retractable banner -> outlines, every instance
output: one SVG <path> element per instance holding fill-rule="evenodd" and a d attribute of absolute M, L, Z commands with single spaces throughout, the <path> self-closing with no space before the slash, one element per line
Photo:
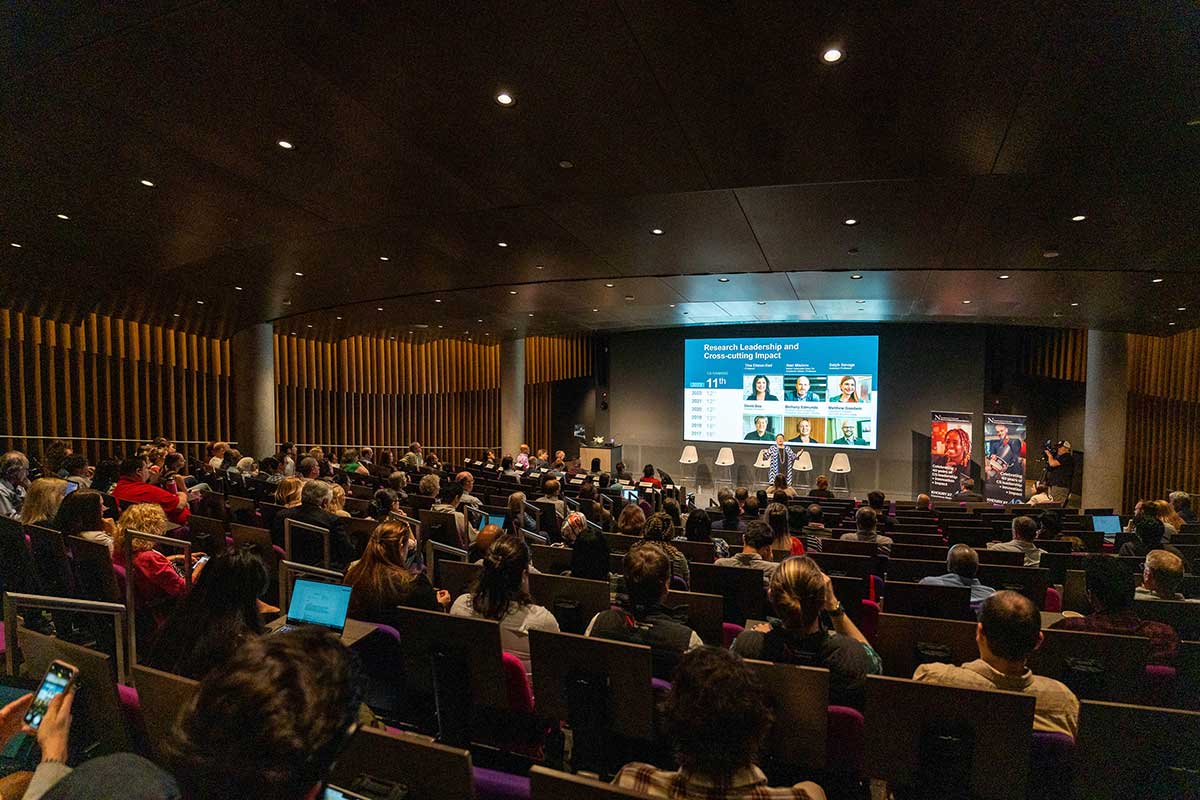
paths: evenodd
<path fill-rule="evenodd" d="M 936 500 L 951 500 L 963 487 L 963 482 L 971 477 L 971 433 L 973 425 L 973 414 L 969 412 L 949 412 L 933 411 L 931 415 L 931 460 L 930 497 Z"/>
<path fill-rule="evenodd" d="M 984 495 L 986 500 L 1001 503 L 1021 503 L 1024 499 L 1024 485 L 1026 470 L 1026 437 L 1027 425 L 1025 416 L 984 414 L 985 453 L 984 464 Z"/>

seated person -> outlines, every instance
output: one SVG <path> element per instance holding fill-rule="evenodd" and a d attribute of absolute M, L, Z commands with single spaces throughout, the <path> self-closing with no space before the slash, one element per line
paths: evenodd
<path fill-rule="evenodd" d="M 894 528 L 895 523 L 893 519 L 888 513 L 888 509 L 885 495 L 882 491 L 874 490 L 868 493 L 867 500 L 867 505 L 875 511 L 877 516 L 877 530 L 886 533 L 890 531 Z"/>
<path fill-rule="evenodd" d="M 506 534 L 522 536 L 522 530 L 537 532 L 538 528 L 537 519 L 525 509 L 527 499 L 525 493 L 518 491 L 510 494 L 507 504 L 506 518 L 503 525 Z"/>
<path fill-rule="evenodd" d="M 112 488 L 111 493 L 114 498 L 125 503 L 152 503 L 160 506 L 171 522 L 176 526 L 185 525 L 190 514 L 187 492 L 160 488 L 149 483 L 149 465 L 143 456 L 132 456 L 122 461 L 120 467 L 120 476 L 116 486 Z"/>
<path fill-rule="evenodd" d="M 627 763 L 612 780 L 616 786 L 653 797 L 674 800 L 756 799 L 789 798 L 796 800 L 824 800 L 825 794 L 819 785 L 808 781 L 789 788 L 770 788 L 765 775 L 755 764 L 773 722 L 767 699 L 753 672 L 736 655 L 719 648 L 705 647 L 683 654 L 666 702 L 665 727 L 680 766 L 678 771 L 663 770 L 647 763 Z"/>
<path fill-rule="evenodd" d="M 914 510 L 919 511 L 932 511 L 932 501 L 930 495 L 921 492 L 916 498 Z"/>
<path fill-rule="evenodd" d="M 1196 603 L 1200 600 L 1188 600 L 1177 590 L 1183 580 L 1185 572 L 1185 562 L 1177 555 L 1164 549 L 1157 549 L 1148 553 L 1145 561 L 1142 586 L 1135 588 L 1135 601 L 1154 600 L 1181 601 Z"/>
<path fill-rule="evenodd" d="M 551 545 L 555 547 L 573 547 L 580 533 L 588 528 L 588 523 L 582 512 L 576 511 L 567 515 L 561 527 L 559 534 L 560 540 Z"/>
<path fill-rule="evenodd" d="M 742 534 L 746 528 L 741 516 L 741 507 L 735 498 L 727 497 L 721 503 L 722 519 L 712 525 L 712 530 L 733 534 Z M 727 537 L 735 540 L 740 537 Z"/>
<path fill-rule="evenodd" d="M 729 546 L 725 539 L 712 536 L 713 524 L 710 516 L 704 511 L 698 510 L 688 515 L 684 527 L 684 535 L 675 539 L 677 541 L 711 542 L 714 546 L 714 550 L 716 558 L 723 558 L 729 556 Z"/>
<path fill-rule="evenodd" d="M 762 571 L 763 583 L 766 589 L 779 565 L 771 560 L 774 533 L 768 524 L 759 520 L 754 520 L 749 523 L 743 536 L 743 551 L 731 557 L 718 559 L 714 562 L 717 566 L 727 566 L 757 569 Z"/>
<path fill-rule="evenodd" d="M 105 545 L 112 554 L 112 537 L 115 527 L 115 522 L 104 515 L 107 510 L 102 493 L 91 489 L 79 489 L 63 498 L 55 519 L 55 528 L 61 532 L 64 537 L 77 536 L 86 540 Z"/>
<path fill-rule="evenodd" d="M 273 542 L 281 547 L 285 545 L 285 520 L 290 520 L 324 529 L 329 531 L 331 566 L 336 569 L 343 568 L 357 557 L 356 548 L 348 533 L 347 518 L 336 516 L 327 510 L 332 497 L 332 489 L 330 484 L 320 480 L 309 480 L 303 484 L 300 504 L 278 512 L 273 519 L 271 533 Z M 320 537 L 303 530 L 300 534 L 293 533 L 292 560 L 312 565 L 321 565 L 323 558 L 323 545 Z M 281 489 L 288 482 L 286 478 L 280 485 Z"/>
<path fill-rule="evenodd" d="M 528 675 L 531 670 L 531 663 L 528 632 L 533 629 L 560 632 L 558 622 L 549 610 L 533 602 L 528 590 L 529 550 L 522 538 L 506 534 L 497 538 L 485 555 L 482 573 L 468 592 L 455 600 L 450 611 L 452 615 L 471 616 L 500 622 L 502 648 L 520 658 Z"/>
<path fill-rule="evenodd" d="M 196 579 L 191 592 L 176 605 L 145 661 L 147 666 L 199 681 L 213 669 L 222 668 L 247 639 L 262 635 L 265 630 L 261 610 L 279 611 L 259 602 L 269 585 L 268 573 L 261 559 L 251 550 L 240 550 L 214 555 Z"/>
<path fill-rule="evenodd" d="M 771 549 L 786 551 L 791 555 L 805 555 L 805 545 L 801 537 L 791 535 L 792 525 L 792 516 L 786 504 L 779 502 L 772 502 L 766 506 L 766 522 L 772 531 L 774 538 Z M 797 515 L 795 520 L 798 524 L 794 529 L 798 531 L 802 529 L 804 524 L 801 520 L 805 513 L 802 509 L 796 509 Z"/>
<path fill-rule="evenodd" d="M 822 548 L 820 538 L 828 538 L 832 536 L 832 531 L 823 524 L 824 512 L 819 504 L 814 503 L 809 505 L 805 511 L 806 520 L 801 530 L 806 550 L 821 552 Z"/>
<path fill-rule="evenodd" d="M 1145 557 L 1153 550 L 1165 550 L 1183 561 L 1186 569 L 1187 563 L 1181 551 L 1172 545 L 1164 542 L 1166 528 L 1160 519 L 1147 515 L 1134 520 L 1133 527 L 1134 539 L 1124 542 L 1119 551 L 1119 555 Z"/>
<path fill-rule="evenodd" d="M 400 500 L 406 500 L 408 496 L 407 492 L 408 482 L 408 474 L 402 471 L 396 470 L 389 474 L 387 478 L 388 488 L 395 492 Z"/>
<path fill-rule="evenodd" d="M 463 491 L 461 498 L 462 503 L 475 506 L 479 506 L 483 505 L 482 500 L 472 494 L 474 487 L 475 477 L 469 472 L 464 470 L 456 474 L 455 479 L 462 487 Z"/>
<path fill-rule="evenodd" d="M 889 557 L 893 541 L 891 537 L 877 534 L 878 516 L 876 511 L 868 506 L 858 508 L 855 517 L 857 531 L 842 537 L 851 540 L 876 543 L 878 555 L 885 557 Z"/>
<path fill-rule="evenodd" d="M 544 495 L 534 502 L 551 506 L 560 518 L 566 519 L 568 512 L 567 503 L 561 498 L 561 483 L 556 479 L 548 479 L 544 485 Z"/>
<path fill-rule="evenodd" d="M 918 666 L 913 676 L 914 680 L 950 686 L 1022 692 L 1036 696 L 1033 730 L 1078 735 L 1079 702 L 1067 686 L 1057 680 L 1033 674 L 1026 663 L 1043 641 L 1040 612 L 1033 603 L 1018 592 L 1005 590 L 996 593 L 983 602 L 976 634 L 980 658 L 959 666 L 942 663 L 929 663 Z"/>
<path fill-rule="evenodd" d="M 947 574 L 939 576 L 928 576 L 921 579 L 918 584 L 956 587 L 961 586 L 970 588 L 970 602 L 972 610 L 978 614 L 983 601 L 994 594 L 996 590 L 981 583 L 977 576 L 979 568 L 978 554 L 970 546 L 959 543 L 950 548 L 947 557 Z"/>
<path fill-rule="evenodd" d="M 136 532 L 161 536 L 166 534 L 170 524 L 160 505 L 149 503 L 139 503 L 126 508 L 114 528 L 112 558 L 113 563 L 126 569 L 127 577 L 132 577 L 137 608 L 152 611 L 156 624 L 161 624 L 170 609 L 170 601 L 183 597 L 188 592 L 185 580 L 175 567 L 175 563 L 182 562 L 183 554 L 165 556 L 156 550 L 154 541 L 136 537 Z M 126 564 L 124 550 L 126 539 L 132 537 L 132 565 Z M 204 564 L 197 564 L 192 570 L 193 582 L 201 575 Z M 204 553 L 193 552 L 193 558 L 197 558 Z"/>
<path fill-rule="evenodd" d="M 1047 484 L 1040 481 L 1035 484 L 1035 493 L 1028 499 L 1028 504 L 1033 505 L 1052 505 L 1061 506 L 1061 502 L 1057 501 L 1049 494 Z"/>
<path fill-rule="evenodd" d="M 655 677 L 670 679 L 678 662 L 679 655 L 687 650 L 702 646 L 701 638 L 687 625 L 686 610 L 667 608 L 664 603 L 670 589 L 671 575 L 670 561 L 657 541 L 632 546 L 624 559 L 624 581 L 628 599 L 623 608 L 600 612 L 589 623 L 584 635 L 648 645 L 652 650 Z"/>
<path fill-rule="evenodd" d="M 1151 639 L 1152 647 L 1149 663 L 1173 666 L 1179 642 L 1178 636 L 1172 627 L 1163 623 L 1139 619 L 1135 609 L 1135 577 L 1114 557 L 1094 554 L 1088 558 L 1085 570 L 1086 590 L 1093 612 L 1083 617 L 1065 618 L 1052 625 L 1054 629 L 1083 631 L 1145 637 Z"/>
<path fill-rule="evenodd" d="M 496 539 L 504 534 L 503 528 L 493 523 L 483 526 L 475 540 L 468 549 L 468 562 L 481 565 L 487 552 Z"/>
<path fill-rule="evenodd" d="M 957 502 L 984 502 L 985 498 L 975 490 L 975 484 L 972 478 L 967 477 L 962 479 L 961 489 L 952 496 L 952 499 Z"/>
<path fill-rule="evenodd" d="M 646 522 L 646 514 L 639 505 L 631 502 L 625 505 L 622 509 L 617 520 L 617 531 L 624 535 L 640 537 Z"/>
<path fill-rule="evenodd" d="M 440 500 L 431 507 L 431 511 L 453 515 L 458 539 L 458 546 L 462 549 L 467 549 L 477 536 L 478 532 L 469 522 L 465 513 L 459 510 L 463 488 L 461 484 L 456 481 L 448 482 L 441 492 Z"/>
<path fill-rule="evenodd" d="M 746 658 L 826 668 L 830 670 L 830 704 L 851 706 L 860 710 L 864 707 L 867 675 L 881 673 L 881 663 L 879 657 L 846 613 L 834 594 L 831 581 L 810 557 L 789 557 L 777 567 L 768 589 L 768 597 L 778 618 L 769 620 L 768 625 L 746 630 L 738 635 L 730 649 Z"/>
<path fill-rule="evenodd" d="M 829 481 L 826 475 L 819 475 L 816 479 L 814 488 L 807 493 L 809 497 L 827 499 L 831 499 L 835 496 L 829 487 Z"/>
<path fill-rule="evenodd" d="M 435 591 L 424 573 L 414 575 L 407 565 L 410 552 L 416 545 L 416 538 L 408 523 L 397 519 L 391 519 L 377 524 L 360 559 L 351 564 L 342 583 L 352 587 L 348 610 L 348 617 L 369 622 L 392 624 L 392 611 L 399 606 L 441 611 L 449 606 L 451 598 L 445 590 Z"/>
<path fill-rule="evenodd" d="M 1014 518 L 1011 524 L 1012 538 L 1009 542 L 993 542 L 988 544 L 988 550 L 1011 552 L 1020 552 L 1024 554 L 1024 566 L 1038 566 L 1043 552 L 1034 543 L 1038 528 L 1037 523 L 1030 517 L 1021 515 Z"/>
<path fill-rule="evenodd" d="M 638 483 L 650 483 L 654 488 L 661 489 L 663 485 L 661 480 L 655 476 L 655 469 L 652 464 L 645 464 L 643 470 L 643 474 Z"/>
<path fill-rule="evenodd" d="M 643 527 L 642 534 L 643 540 L 655 542 L 667 556 L 671 563 L 672 576 L 680 580 L 686 588 L 690 584 L 690 570 L 689 563 L 686 557 L 680 550 L 669 543 L 673 537 L 674 525 L 670 515 L 665 512 L 657 512 L 650 515 Z"/>

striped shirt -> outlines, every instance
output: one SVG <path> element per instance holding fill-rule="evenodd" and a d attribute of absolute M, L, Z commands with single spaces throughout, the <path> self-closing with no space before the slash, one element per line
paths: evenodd
<path fill-rule="evenodd" d="M 738 770 L 725 778 L 681 770 L 675 771 L 661 770 L 646 763 L 631 763 L 622 768 L 612 782 L 619 787 L 642 793 L 652 797 L 670 800 L 825 800 L 826 796 L 821 787 L 812 782 L 804 782 L 791 787 L 769 787 L 764 773 L 757 767 L 752 765 Z"/>

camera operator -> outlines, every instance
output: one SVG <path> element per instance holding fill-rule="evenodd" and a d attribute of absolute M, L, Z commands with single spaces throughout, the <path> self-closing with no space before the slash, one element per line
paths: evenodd
<path fill-rule="evenodd" d="M 1064 503 L 1069 496 L 1074 476 L 1075 465 L 1070 441 L 1059 441 L 1052 450 L 1048 445 L 1044 450 L 1044 460 L 1046 465 L 1043 479 L 1048 488 L 1048 493 L 1055 503 L 1060 504 Z"/>

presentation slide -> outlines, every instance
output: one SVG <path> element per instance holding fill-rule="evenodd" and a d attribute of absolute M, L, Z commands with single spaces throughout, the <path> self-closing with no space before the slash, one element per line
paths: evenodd
<path fill-rule="evenodd" d="M 832 337 L 693 339 L 685 340 L 684 440 L 729 443 L 752 442 L 772 443 L 781 432 L 791 445 L 875 450 L 879 399 L 877 382 L 878 336 Z"/>

